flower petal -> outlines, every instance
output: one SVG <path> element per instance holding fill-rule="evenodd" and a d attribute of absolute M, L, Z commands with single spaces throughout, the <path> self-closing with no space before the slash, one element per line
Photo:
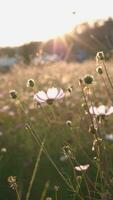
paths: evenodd
<path fill-rule="evenodd" d="M 108 115 L 113 114 L 113 106 L 112 106 L 107 110 L 106 115 Z"/>
<path fill-rule="evenodd" d="M 55 99 L 58 94 L 58 92 L 59 92 L 57 88 L 53 87 L 51 88 L 49 88 L 47 92 L 47 97 L 50 99 Z"/>
<path fill-rule="evenodd" d="M 89 164 L 85 164 L 87 165 L 83 165 L 75 166 L 75 169 L 78 171 L 85 171 L 89 168 Z"/>
<path fill-rule="evenodd" d="M 34 95 L 34 99 L 40 103 L 41 103 L 45 102 L 48 98 L 45 92 L 44 91 L 40 91 Z"/>
<path fill-rule="evenodd" d="M 89 109 L 90 114 L 99 115 L 97 107 L 93 106 L 92 105 Z"/>
<path fill-rule="evenodd" d="M 56 97 L 56 99 L 60 99 L 63 98 L 65 94 L 64 95 L 64 91 L 60 88 Z"/>
<path fill-rule="evenodd" d="M 105 105 L 101 105 L 98 107 L 98 111 L 99 115 L 106 115 L 106 113 L 107 107 Z"/>

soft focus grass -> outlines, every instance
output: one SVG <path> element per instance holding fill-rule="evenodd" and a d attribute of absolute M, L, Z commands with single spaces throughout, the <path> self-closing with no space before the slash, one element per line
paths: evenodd
<path fill-rule="evenodd" d="M 82 107 L 83 99 L 79 85 L 79 78 L 82 78 L 84 75 L 89 73 L 93 75 L 95 79 L 94 83 L 91 87 L 92 93 L 92 98 L 94 103 L 110 104 L 111 103 L 108 97 L 103 84 L 99 76 L 96 72 L 95 60 L 90 60 L 81 64 L 77 63 L 69 63 L 61 62 L 34 67 L 35 66 L 16 66 L 7 73 L 5 74 L 0 73 L 0 130 L 3 134 L 0 138 L 0 148 L 6 147 L 7 151 L 5 154 L 1 153 L 0 168 L 0 193 L 1 199 L 11 200 L 16 198 L 14 192 L 10 190 L 7 181 L 7 177 L 11 175 L 16 176 L 22 192 L 22 199 L 25 199 L 25 196 L 32 173 L 33 168 L 36 160 L 37 153 L 39 150 L 34 140 L 25 128 L 25 125 L 29 120 L 37 135 L 39 134 L 42 139 L 44 134 L 47 133 L 46 147 L 50 155 L 62 172 L 70 176 L 72 172 L 68 163 L 60 161 L 63 144 L 70 144 L 75 152 L 75 155 L 80 163 L 83 164 L 91 163 L 90 159 L 94 156 L 91 150 L 92 144 L 91 136 L 88 131 L 88 124 L 86 123 L 88 116 L 84 114 L 84 110 Z M 72 199 L 70 192 L 65 190 L 65 185 L 56 171 L 43 153 L 33 188 L 30 199 L 39 199 L 45 184 L 48 180 L 50 183 L 47 195 L 48 196 L 54 197 L 54 185 L 59 185 L 60 188 L 59 193 L 59 199 Z M 33 98 L 34 94 L 39 90 L 45 90 L 50 86 L 60 87 L 66 90 L 69 86 L 73 86 L 72 94 L 67 93 L 64 100 L 53 105 L 54 114 L 48 106 L 44 107 L 44 112 L 34 103 Z M 9 91 L 14 88 L 18 93 L 18 100 L 15 101 L 9 98 Z M 113 146 L 112 142 L 108 142 L 109 149 L 108 150 L 108 156 L 111 161 L 111 170 L 113 165 L 112 158 L 112 154 Z M 27 88 L 26 84 L 28 79 L 33 78 L 36 84 L 35 88 Z M 108 122 L 108 128 L 106 128 L 107 133 L 112 133 L 112 116 L 110 116 Z M 113 61 L 107 63 L 108 70 L 113 80 L 113 67 L 112 69 Z M 93 166 L 88 172 L 92 178 L 95 177 L 95 167 Z M 71 120 L 73 126 L 72 131 L 66 124 L 66 120 Z M 23 111 L 19 103 L 19 99 L 22 103 Z M 82 190 L 85 195 L 85 189 Z"/>

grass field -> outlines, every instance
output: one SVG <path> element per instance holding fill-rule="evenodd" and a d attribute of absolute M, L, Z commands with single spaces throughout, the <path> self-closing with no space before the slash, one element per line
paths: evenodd
<path fill-rule="evenodd" d="M 95 60 L 89 60 L 82 63 L 70 63 L 60 62 L 51 64 L 49 63 L 37 66 L 15 66 L 6 74 L 0 73 L 0 146 L 1 150 L 0 161 L 0 200 L 11 200 L 15 199 L 22 200 L 37 200 L 70 200 L 79 199 L 84 200 L 113 199 L 113 194 L 112 190 L 113 182 L 113 143 L 112 139 L 106 140 L 106 136 L 113 134 L 112 114 L 104 117 L 101 121 L 95 122 L 96 118 L 90 115 L 87 110 L 87 104 L 99 106 L 100 104 L 108 106 L 112 106 L 113 102 L 113 90 L 107 77 L 105 71 L 100 76 L 96 71 L 96 64 Z M 65 97 L 59 101 L 54 102 L 52 105 L 37 105 L 33 98 L 36 93 L 40 90 L 48 91 L 46 90 L 51 87 L 62 88 L 65 93 Z M 16 176 L 18 193 L 20 197 L 16 196 L 16 192 L 10 188 L 7 179 L 11 176 Z M 93 75 L 94 79 L 93 83 L 89 85 L 83 83 L 79 85 L 79 80 L 88 74 Z M 106 67 L 112 82 L 113 80 L 113 61 L 106 62 Z M 99 131 L 99 135 L 97 130 L 96 134 L 91 131 L 91 120 L 98 125 Z M 89 163 L 89 168 L 85 171 L 81 170 L 76 172 L 75 166 L 85 165 Z M 13 89 L 17 91 L 17 99 L 10 99 L 9 91 Z M 27 80 L 32 79 L 36 82 L 34 87 L 27 87 Z M 31 182 L 30 196 L 27 196 L 30 180 Z M 32 175 L 34 169 L 34 180 Z M 92 152 L 92 147 L 94 148 Z"/>

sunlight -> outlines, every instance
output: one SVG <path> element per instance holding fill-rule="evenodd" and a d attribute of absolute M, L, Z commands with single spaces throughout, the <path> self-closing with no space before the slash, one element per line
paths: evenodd
<path fill-rule="evenodd" d="M 95 0 L 95 2 L 91 2 L 90 0 L 83 1 L 81 0 L 77 1 L 73 0 L 67 1 L 61 0 L 63 1 L 57 0 L 28 0 L 30 1 L 24 0 L 13 0 L 9 1 L 5 0 L 0 0 L 0 23 L 1 27 L 0 38 L 0 46 L 16 46 L 32 41 L 43 40 L 47 40 L 54 37 L 63 35 L 64 33 L 69 32 L 78 24 L 86 20 L 91 20 L 112 15 L 112 10 L 110 4 L 110 0 L 104 2 Z M 101 4 L 104 4 L 104 6 L 107 6 L 107 10 L 103 9 L 100 10 Z"/>

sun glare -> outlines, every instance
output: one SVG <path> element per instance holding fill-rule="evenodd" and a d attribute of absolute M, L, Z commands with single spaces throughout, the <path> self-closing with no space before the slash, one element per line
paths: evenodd
<path fill-rule="evenodd" d="M 0 35 L 0 46 L 16 46 L 32 41 L 47 40 L 54 37 L 63 35 L 64 33 L 69 32 L 78 24 L 86 20 L 91 20 L 97 17 L 101 17 L 105 16 L 110 15 L 112 10 L 109 5 L 110 5 L 111 0 L 105 1 L 104 5 L 108 6 L 106 10 L 102 9 L 100 10 L 101 0 L 98 3 L 98 8 L 97 5 L 97 0 L 94 3 L 89 0 L 82 1 L 82 0 L 77 1 L 75 0 L 47 0 L 9 0 L 11 1 L 4 0 L 0 0 L 0 24 L 1 28 Z M 107 9 L 107 14 L 106 12 Z"/>

